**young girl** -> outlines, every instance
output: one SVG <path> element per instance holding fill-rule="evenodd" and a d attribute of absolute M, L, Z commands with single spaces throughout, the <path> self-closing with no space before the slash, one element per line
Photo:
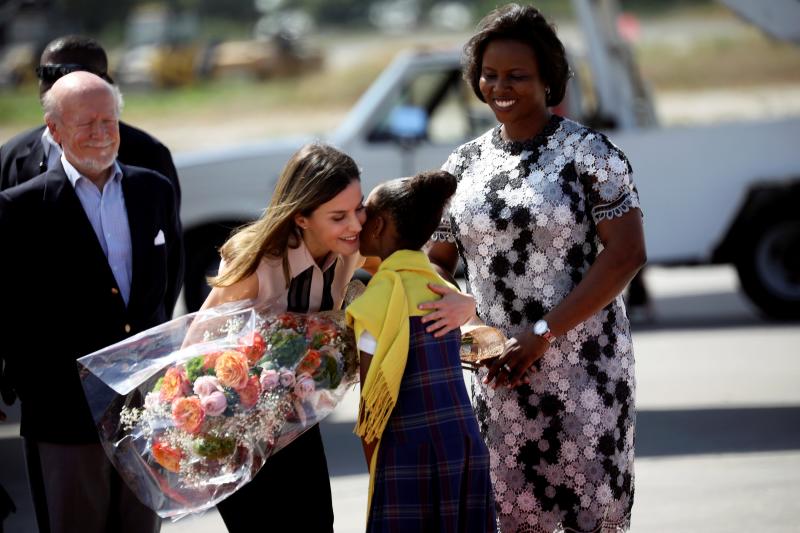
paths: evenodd
<path fill-rule="evenodd" d="M 466 391 L 459 358 L 460 335 L 457 329 L 438 337 L 426 330 L 418 304 L 438 298 L 428 284 L 445 284 L 421 250 L 438 225 L 445 203 L 456 190 L 456 179 L 448 172 L 436 171 L 389 182 L 374 189 L 367 203 L 368 219 L 361 234 L 361 254 L 379 256 L 383 261 L 364 294 L 347 308 L 348 319 L 354 326 L 360 352 L 362 389 L 360 409 L 356 432 L 362 439 L 370 472 L 370 499 L 367 531 L 483 532 L 496 530 L 493 493 L 489 473 L 489 454 L 480 434 Z"/>
<path fill-rule="evenodd" d="M 218 276 L 210 280 L 213 288 L 202 308 L 208 308 L 230 301 L 250 299 L 260 302 L 276 300 L 290 312 L 314 312 L 340 308 L 346 286 L 355 271 L 364 261 L 359 253 L 359 236 L 366 218 L 357 165 L 349 156 L 331 147 L 319 144 L 309 144 L 295 153 L 283 170 L 268 208 L 260 219 L 237 232 L 221 248 L 222 262 Z M 230 533 L 260 530 L 275 531 L 295 531 L 299 522 L 304 532 L 328 532 L 333 531 L 333 512 L 327 463 L 318 425 L 314 427 L 269 459 L 252 481 L 217 506 Z"/>

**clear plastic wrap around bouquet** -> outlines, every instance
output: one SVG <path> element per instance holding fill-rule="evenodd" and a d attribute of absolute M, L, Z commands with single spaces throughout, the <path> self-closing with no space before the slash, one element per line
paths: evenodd
<path fill-rule="evenodd" d="M 270 306 L 255 308 L 246 302 L 238 302 L 181 317 L 78 360 L 83 386 L 105 449 L 118 471 L 140 499 L 163 517 L 176 518 L 210 508 L 248 482 L 269 457 L 327 416 L 341 400 L 349 386 L 358 381 L 358 363 L 351 332 L 346 326 L 343 312 L 300 314 L 272 312 Z"/>

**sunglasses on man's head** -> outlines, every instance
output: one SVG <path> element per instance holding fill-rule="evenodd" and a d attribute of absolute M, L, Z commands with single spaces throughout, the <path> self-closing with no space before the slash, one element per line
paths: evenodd
<path fill-rule="evenodd" d="M 74 64 L 55 64 L 41 65 L 36 68 L 36 73 L 39 79 L 47 83 L 52 83 L 67 74 L 78 71 L 84 71 L 92 73 L 110 82 L 111 81 L 107 74 L 103 72 L 98 72 L 84 65 L 72 63 Z"/>

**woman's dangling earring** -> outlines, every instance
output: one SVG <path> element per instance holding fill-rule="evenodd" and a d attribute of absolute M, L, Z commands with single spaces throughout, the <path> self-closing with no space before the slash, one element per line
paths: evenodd
<path fill-rule="evenodd" d="M 545 87 L 545 94 L 549 99 L 550 93 L 550 89 L 549 87 Z"/>

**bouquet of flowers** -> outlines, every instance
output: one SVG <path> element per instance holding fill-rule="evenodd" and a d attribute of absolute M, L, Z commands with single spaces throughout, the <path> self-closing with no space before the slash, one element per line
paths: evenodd
<path fill-rule="evenodd" d="M 230 304 L 181 317 L 80 359 L 81 379 L 107 454 L 138 497 L 163 517 L 178 518 L 213 506 L 249 481 L 269 457 L 329 414 L 358 377 L 358 363 L 351 331 L 346 328 L 343 311 L 311 314 L 273 313 L 270 306 L 255 308 L 246 302 Z"/>

